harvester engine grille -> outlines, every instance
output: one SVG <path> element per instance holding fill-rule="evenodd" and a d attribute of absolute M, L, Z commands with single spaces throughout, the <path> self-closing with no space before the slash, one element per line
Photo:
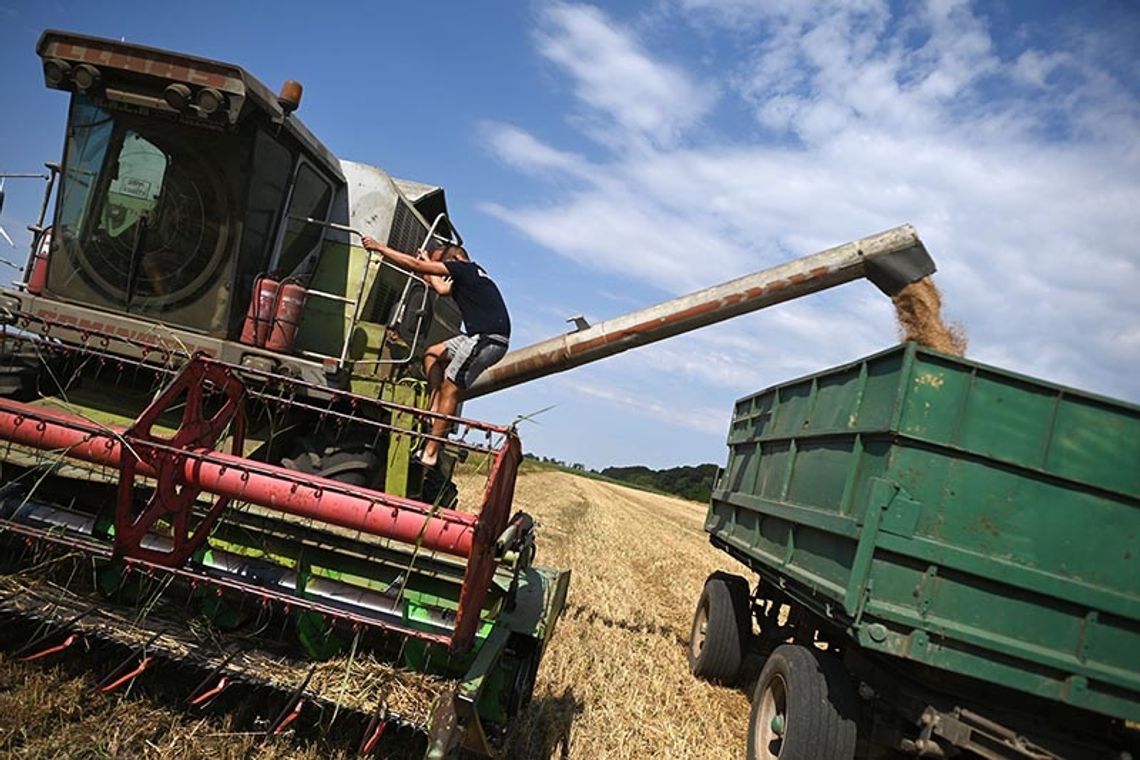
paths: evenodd
<path fill-rule="evenodd" d="M 413 255 L 424 243 L 428 230 L 403 199 L 398 198 L 387 244 L 394 249 Z M 381 278 L 377 285 L 374 307 L 371 312 L 371 321 L 383 324 L 389 321 L 396 303 L 400 300 L 403 288 L 402 283 L 387 279 Z"/>
<path fill-rule="evenodd" d="M 415 214 L 407 203 L 400 199 L 397 203 L 389 235 L 388 246 L 412 255 L 424 243 L 428 230 Z"/>

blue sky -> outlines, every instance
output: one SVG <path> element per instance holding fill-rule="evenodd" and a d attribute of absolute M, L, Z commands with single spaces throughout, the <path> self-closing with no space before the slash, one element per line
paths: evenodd
<path fill-rule="evenodd" d="M 914 224 L 937 262 L 948 317 L 966 327 L 975 360 L 1140 403 L 1140 5 L 1125 1 L 1053 2 L 664 0 L 590 4 L 569 2 L 333 3 L 259 3 L 0 2 L 0 171 L 32 171 L 60 155 L 66 96 L 44 88 L 34 45 L 43 28 L 61 28 L 224 59 L 243 66 L 274 89 L 287 77 L 306 85 L 300 117 L 339 156 L 447 188 L 450 208 L 474 256 L 499 281 L 513 313 L 516 348 L 563 331 L 566 317 L 580 312 L 595 322 L 906 222 Z M 554 406 L 523 429 L 525 449 L 590 466 L 721 462 L 732 400 L 760 388 L 885 348 L 897 341 L 890 304 L 871 285 L 860 281 L 470 403 L 467 414 L 499 421 Z M 1 224 L 23 245 L 40 200 L 40 185 L 9 183 Z"/>

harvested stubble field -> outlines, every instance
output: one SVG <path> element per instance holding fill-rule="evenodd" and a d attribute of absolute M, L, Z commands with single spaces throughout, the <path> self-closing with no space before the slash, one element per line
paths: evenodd
<path fill-rule="evenodd" d="M 532 705 L 508 738 L 507 758 L 737 758 L 743 754 L 749 700 L 743 691 L 711 686 L 688 675 L 686 649 L 692 610 L 706 576 L 715 569 L 733 569 L 734 562 L 709 546 L 702 528 L 703 505 L 528 465 L 517 482 L 516 504 L 538 519 L 539 563 L 573 569 L 568 605 L 542 665 Z M 320 748 L 298 746 L 285 741 L 264 746 L 216 721 L 192 720 L 164 706 L 140 699 L 91 695 L 91 682 L 54 670 L 0 659 L 0 756 L 35 760 L 58 757 L 231 758 L 327 758 Z"/>

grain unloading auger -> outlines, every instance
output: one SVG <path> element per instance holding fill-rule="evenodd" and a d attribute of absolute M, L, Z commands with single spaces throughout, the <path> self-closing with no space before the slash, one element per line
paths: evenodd
<path fill-rule="evenodd" d="M 866 278 L 891 297 L 907 286 L 934 273 L 935 265 L 911 225 L 902 226 L 726 282 L 508 353 L 503 360 L 479 377 L 465 397 L 472 398 L 569 369 L 692 330 L 862 278 Z"/>
<path fill-rule="evenodd" d="M 23 659 L 92 659 L 103 691 L 155 685 L 154 671 L 187 673 L 183 698 L 191 709 L 243 709 L 269 737 L 287 729 L 332 735 L 370 752 L 405 727 L 426 728 L 430 756 L 444 756 L 458 745 L 489 754 L 530 696 L 539 664 L 568 591 L 569 572 L 534 566 L 534 522 L 511 505 L 521 446 L 513 429 L 455 417 L 441 469 L 423 472 L 411 457 L 431 421 L 419 366 L 423 347 L 457 331 L 458 313 L 422 283 L 365 252 L 350 233 L 362 229 L 409 253 L 435 237 L 458 240 L 441 188 L 394 179 L 375 167 L 338 160 L 295 119 L 300 87 L 288 82 L 279 98 L 236 66 L 113 41 L 47 31 L 39 43 L 47 86 L 73 93 L 51 224 L 40 218 L 22 284 L 0 294 L 3 335 L 0 345 L 0 561 L 4 645 Z M 475 389 L 476 394 L 537 377 L 865 275 L 889 292 L 934 270 L 913 230 L 903 227 L 509 354 Z M 298 646 L 317 663 L 331 657 L 336 668 L 295 665 Z"/>

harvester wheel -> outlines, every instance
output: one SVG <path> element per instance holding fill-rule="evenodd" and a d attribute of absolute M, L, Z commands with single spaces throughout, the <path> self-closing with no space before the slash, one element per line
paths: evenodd
<path fill-rule="evenodd" d="M 49 358 L 40 356 L 33 350 L 26 348 L 11 350 L 7 344 L 3 342 L 0 346 L 0 396 L 13 398 L 17 400 L 26 401 L 36 398 L 38 381 L 45 368 L 49 365 Z"/>
<path fill-rule="evenodd" d="M 306 439 L 299 439 L 299 450 L 294 456 L 282 459 L 281 463 L 289 468 L 305 474 L 323 477 L 353 486 L 371 486 L 378 472 L 380 458 L 367 444 L 355 443 L 341 446 L 335 445 L 320 446 Z"/>
<path fill-rule="evenodd" d="M 532 699 L 536 682 L 541 652 L 536 642 L 532 639 L 520 637 L 513 646 L 513 657 L 518 661 L 508 698 L 507 705 L 508 720 L 514 719 L 525 709 Z"/>
<path fill-rule="evenodd" d="M 852 760 L 855 752 L 857 731 L 854 713 L 855 702 L 850 678 L 836 657 L 800 645 L 780 645 L 767 659 L 756 686 L 751 704 L 747 751 L 747 760 Z"/>
<path fill-rule="evenodd" d="M 698 678 L 718 683 L 731 684 L 737 679 L 751 636 L 750 592 L 745 578 L 717 571 L 707 579 L 695 611 L 690 637 L 689 662 L 691 672 Z"/>
<path fill-rule="evenodd" d="M 335 451 L 325 455 L 322 459 L 318 475 L 350 485 L 361 486 L 369 486 L 372 474 L 376 471 L 378 460 L 372 451 L 362 451 L 353 449 Z"/>

